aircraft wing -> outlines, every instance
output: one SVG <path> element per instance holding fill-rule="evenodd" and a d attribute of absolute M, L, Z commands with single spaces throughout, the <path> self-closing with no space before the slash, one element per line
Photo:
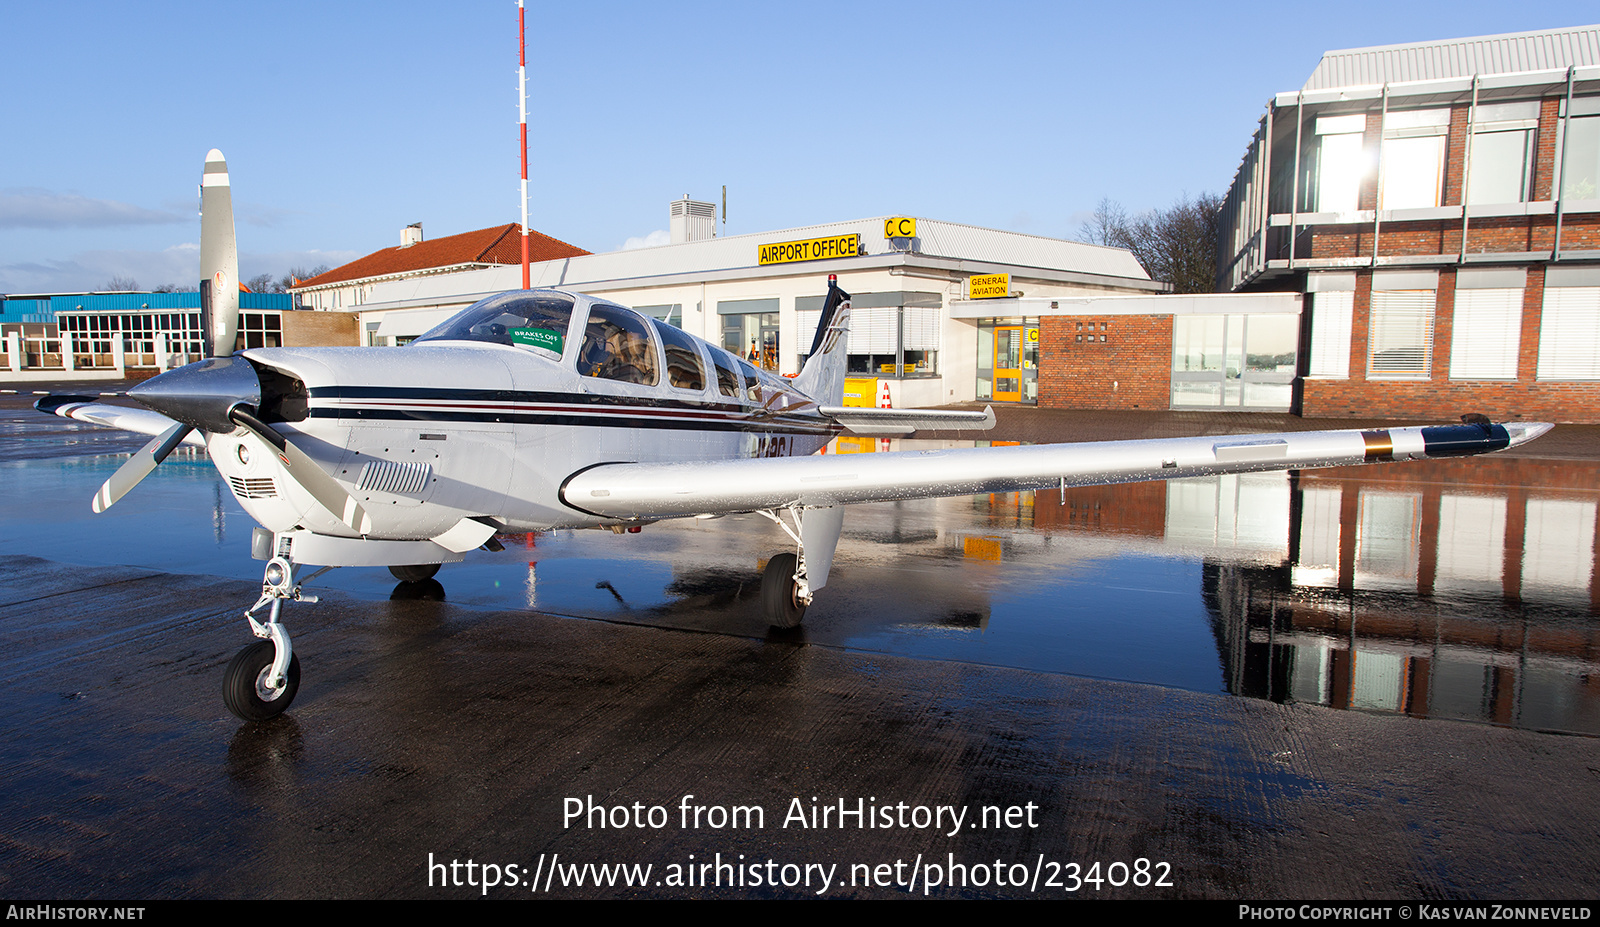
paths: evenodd
<path fill-rule="evenodd" d="M 992 407 L 986 406 L 983 412 L 959 410 L 887 409 L 830 406 L 817 409 L 819 413 L 859 435 L 908 435 L 920 430 L 991 430 L 996 420 Z"/>
<path fill-rule="evenodd" d="M 1241 435 L 780 458 L 759 458 L 679 464 L 604 463 L 572 473 L 561 487 L 561 499 L 567 506 L 608 518 L 649 519 L 773 509 L 797 505 L 808 507 L 1176 478 L 1208 474 L 1308 468 L 1480 454 L 1527 442 L 1553 427 L 1543 422 Z"/>
<path fill-rule="evenodd" d="M 35 401 L 35 408 L 40 411 L 88 423 L 151 436 L 161 435 L 179 423 L 152 410 L 135 408 L 101 402 L 93 397 L 62 395 L 50 395 Z M 180 443 L 205 448 L 204 435 L 191 431 Z"/>

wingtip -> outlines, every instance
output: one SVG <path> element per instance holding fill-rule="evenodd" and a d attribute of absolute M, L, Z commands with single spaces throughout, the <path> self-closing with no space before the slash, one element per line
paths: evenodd
<path fill-rule="evenodd" d="M 1506 430 L 1509 438 L 1509 446 L 1514 447 L 1527 443 L 1547 433 L 1554 427 L 1554 423 L 1536 422 L 1519 422 L 1515 423 L 1507 423 L 1503 426 Z"/>
<path fill-rule="evenodd" d="M 95 402 L 97 397 L 63 394 L 53 394 L 42 397 L 33 403 L 35 410 L 48 414 L 60 414 L 59 410 L 64 406 Z"/>

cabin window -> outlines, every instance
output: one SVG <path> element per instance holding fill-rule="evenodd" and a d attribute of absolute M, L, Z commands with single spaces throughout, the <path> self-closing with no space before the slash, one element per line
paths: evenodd
<path fill-rule="evenodd" d="M 595 303 L 591 307 L 577 364 L 580 375 L 646 385 L 655 385 L 660 381 L 656 349 L 650 328 L 643 318 L 625 308 Z"/>
<path fill-rule="evenodd" d="M 719 393 L 730 398 L 738 398 L 742 389 L 742 385 L 739 374 L 736 368 L 736 361 L 725 352 L 715 348 L 711 348 L 710 352 L 713 364 L 716 370 L 716 375 Z"/>
<path fill-rule="evenodd" d="M 530 294 L 521 290 L 492 296 L 478 302 L 418 338 L 416 342 L 439 341 L 471 341 L 520 346 L 558 357 L 563 353 L 574 302 L 568 297 L 556 294 Z"/>
<path fill-rule="evenodd" d="M 737 360 L 738 365 L 745 378 L 746 392 L 746 398 L 753 402 L 759 403 L 763 402 L 762 389 L 763 383 L 761 373 L 751 364 L 744 360 Z"/>
<path fill-rule="evenodd" d="M 668 381 L 675 388 L 697 391 L 704 391 L 706 379 L 704 367 L 693 338 L 677 328 L 657 322 L 656 327 L 662 339 L 665 349 Z"/>

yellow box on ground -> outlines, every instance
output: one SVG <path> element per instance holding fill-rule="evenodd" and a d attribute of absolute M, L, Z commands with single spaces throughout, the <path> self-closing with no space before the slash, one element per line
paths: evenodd
<path fill-rule="evenodd" d="M 876 406 L 878 377 L 850 377 L 845 380 L 842 404 L 846 407 L 853 407 L 872 408 Z"/>

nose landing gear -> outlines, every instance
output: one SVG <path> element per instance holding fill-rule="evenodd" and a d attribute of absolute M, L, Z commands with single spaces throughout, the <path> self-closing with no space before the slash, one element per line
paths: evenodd
<path fill-rule="evenodd" d="M 231 713 L 245 721 L 266 721 L 284 712 L 297 694 L 301 670 L 287 631 L 279 620 L 284 600 L 316 602 L 316 597 L 303 595 L 295 576 L 296 566 L 286 553 L 280 553 L 269 561 L 264 572 L 262 594 L 255 604 L 244 613 L 253 634 L 261 640 L 240 650 L 224 672 L 223 701 Z M 263 606 L 270 606 L 268 619 L 264 624 L 253 617 Z M 305 579 L 310 580 L 330 568 L 324 567 Z"/>

